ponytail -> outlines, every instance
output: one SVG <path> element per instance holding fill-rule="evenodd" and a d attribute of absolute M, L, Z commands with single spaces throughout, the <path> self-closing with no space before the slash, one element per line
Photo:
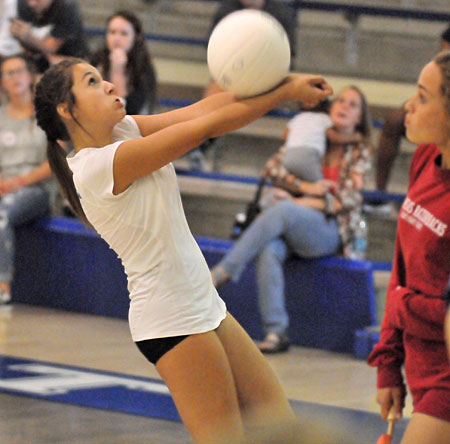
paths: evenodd
<path fill-rule="evenodd" d="M 51 140 L 49 139 L 47 147 L 47 156 L 51 169 L 54 173 L 57 179 L 64 196 L 68 201 L 72 209 L 84 224 L 91 226 L 84 212 L 73 181 L 73 174 L 69 167 L 66 159 L 67 153 L 56 140 Z"/>
<path fill-rule="evenodd" d="M 47 150 L 47 155 L 50 166 L 57 179 L 64 197 L 68 200 L 74 212 L 86 225 L 91 226 L 82 208 L 80 200 L 73 181 L 73 174 L 68 165 L 65 151 L 56 140 L 70 141 L 70 137 L 67 129 L 63 121 L 57 111 L 57 105 L 67 102 L 69 111 L 72 116 L 73 107 L 75 104 L 75 97 L 71 90 L 73 83 L 72 70 L 73 66 L 83 62 L 83 60 L 74 58 L 68 58 L 53 66 L 47 70 L 37 85 L 34 101 L 37 123 L 43 129 L 47 136 L 48 141 Z"/>

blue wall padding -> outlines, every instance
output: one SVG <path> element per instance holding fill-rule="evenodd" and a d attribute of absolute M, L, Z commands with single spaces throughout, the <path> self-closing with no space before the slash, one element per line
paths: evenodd
<path fill-rule="evenodd" d="M 111 317 L 127 318 L 129 301 L 124 270 L 116 255 L 96 233 L 83 227 L 79 221 L 65 218 L 47 218 L 19 228 L 17 234 L 16 271 L 13 286 L 13 301 Z M 289 335 L 293 343 L 301 345 L 337 351 L 352 352 L 354 347 L 354 334 L 356 330 L 375 324 L 375 300 L 371 264 L 365 261 L 353 261 L 341 258 L 332 257 L 314 260 L 289 259 L 285 265 L 286 281 L 286 300 L 291 322 Z M 258 308 L 254 265 L 250 264 L 238 284 L 229 283 L 219 291 L 230 311 L 254 339 L 260 339 L 263 334 Z M 210 266 L 215 264 L 231 246 L 231 242 L 205 238 L 196 238 Z"/>
<path fill-rule="evenodd" d="M 24 226 L 17 230 L 16 270 L 13 288 L 13 301 L 86 313 L 123 318 L 127 318 L 129 301 L 125 274 L 119 259 L 106 243 L 91 230 L 86 229 L 79 221 L 65 218 L 47 218 L 27 226 Z"/>

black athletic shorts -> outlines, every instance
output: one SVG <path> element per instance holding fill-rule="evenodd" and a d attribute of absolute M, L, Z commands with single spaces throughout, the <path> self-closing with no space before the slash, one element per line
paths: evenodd
<path fill-rule="evenodd" d="M 159 359 L 183 340 L 189 336 L 185 335 L 183 336 L 178 336 L 152 339 L 135 342 L 138 348 L 141 352 L 152 364 L 156 364 Z"/>

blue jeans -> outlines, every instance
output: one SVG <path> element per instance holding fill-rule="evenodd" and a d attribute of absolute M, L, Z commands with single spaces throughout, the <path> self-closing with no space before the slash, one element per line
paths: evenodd
<path fill-rule="evenodd" d="M 288 316 L 285 308 L 283 264 L 289 254 L 294 253 L 300 257 L 309 258 L 320 257 L 335 254 L 340 246 L 340 239 L 335 218 L 327 218 L 321 211 L 289 201 L 279 201 L 265 210 L 247 229 L 231 250 L 224 257 L 219 265 L 230 275 L 232 280 L 236 282 L 248 263 L 257 257 L 256 267 L 259 303 L 264 328 L 266 332 L 274 332 L 281 333 L 286 331 L 288 326 Z"/>
<path fill-rule="evenodd" d="M 12 279 L 15 249 L 14 228 L 21 224 L 29 222 L 39 217 L 45 216 L 49 211 L 49 193 L 44 187 L 37 185 L 33 185 L 19 189 L 0 198 L 0 282 L 10 283 Z"/>

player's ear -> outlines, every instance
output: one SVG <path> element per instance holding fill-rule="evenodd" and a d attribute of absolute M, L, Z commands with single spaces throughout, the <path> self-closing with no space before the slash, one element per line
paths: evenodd
<path fill-rule="evenodd" d="M 72 120 L 73 118 L 69 110 L 69 105 L 65 102 L 64 102 L 57 105 L 57 112 L 60 117 L 65 120 Z"/>

